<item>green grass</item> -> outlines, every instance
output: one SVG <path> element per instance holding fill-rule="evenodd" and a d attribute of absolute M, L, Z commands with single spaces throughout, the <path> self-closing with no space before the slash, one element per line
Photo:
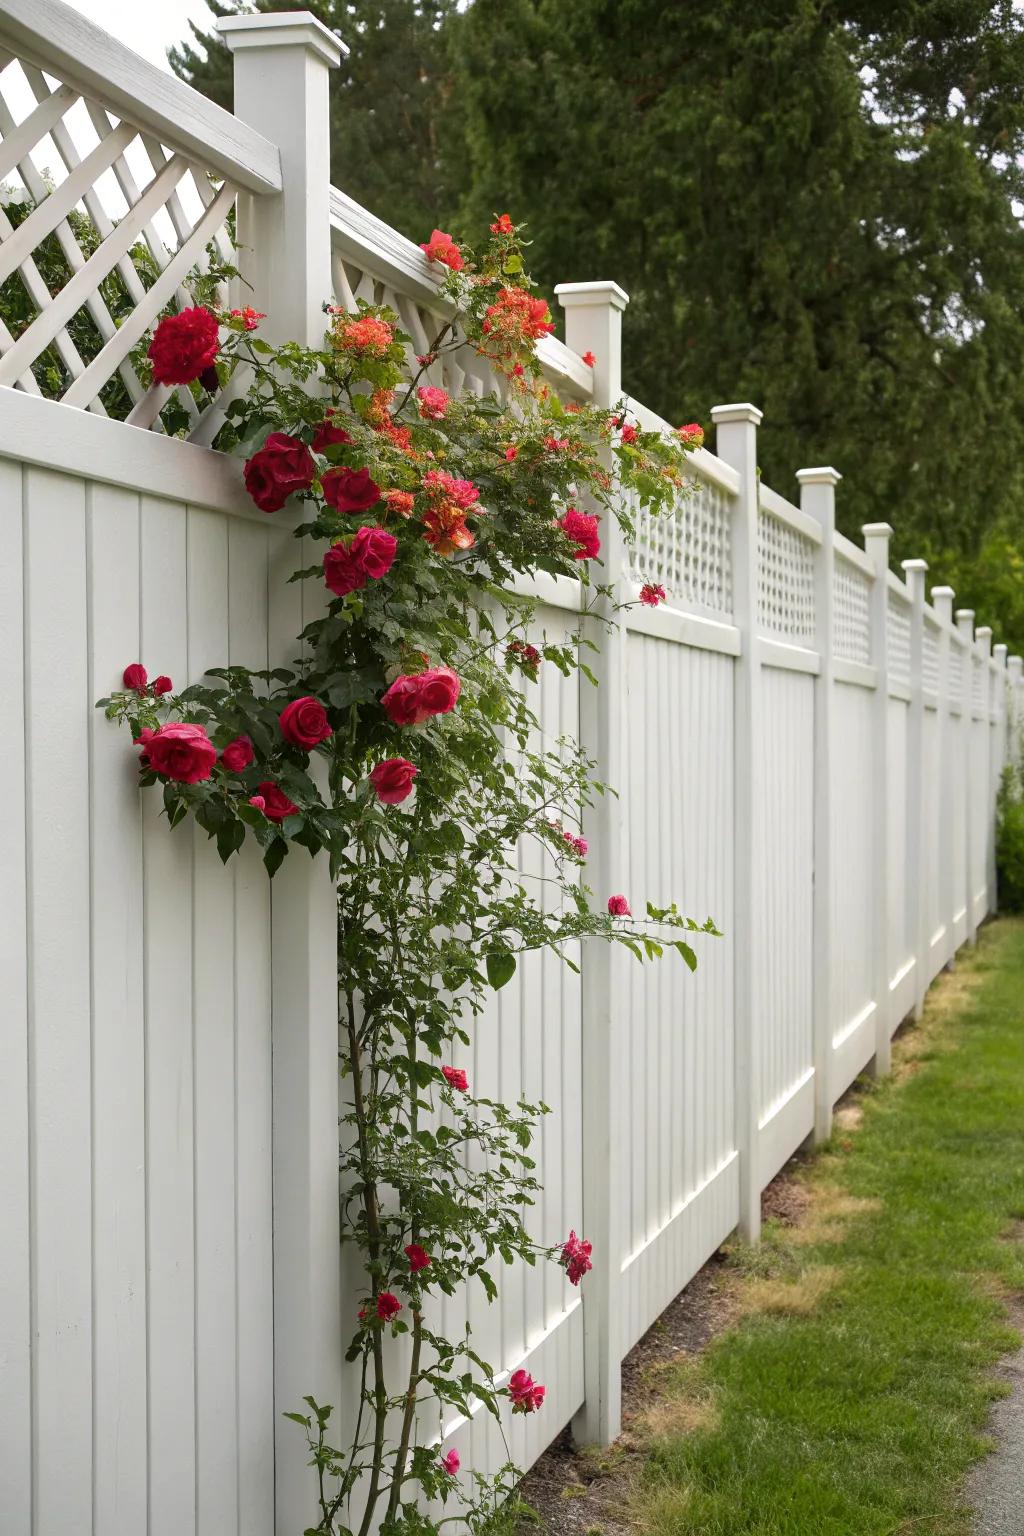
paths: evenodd
<path fill-rule="evenodd" d="M 897 1051 L 895 1077 L 866 1090 L 861 1129 L 837 1135 L 804 1175 L 813 1199 L 806 1229 L 770 1228 L 760 1250 L 736 1253 L 747 1315 L 697 1362 L 671 1374 L 639 1490 L 638 1524 L 653 1536 L 739 1536 L 903 1536 L 963 1536 L 972 1526 L 961 1496 L 964 1475 L 985 1447 L 986 1414 L 1000 1388 L 990 1371 L 996 1359 L 1017 1345 L 1002 1297 L 1024 1292 L 1024 1244 L 1012 1227 L 1024 1217 L 1024 920 L 1004 920 L 984 930 L 977 953 L 962 953 L 957 972 L 934 987 L 923 1019 Z"/>

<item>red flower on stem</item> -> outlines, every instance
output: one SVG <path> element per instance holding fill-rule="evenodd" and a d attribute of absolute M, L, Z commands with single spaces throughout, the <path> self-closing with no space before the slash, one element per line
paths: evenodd
<path fill-rule="evenodd" d="M 432 1260 L 423 1247 L 417 1244 L 409 1244 L 403 1249 L 409 1262 L 410 1269 L 414 1274 L 430 1266 Z"/>
<path fill-rule="evenodd" d="M 340 597 L 365 586 L 368 580 L 380 580 L 390 569 L 394 561 L 398 545 L 396 537 L 377 526 L 362 526 L 349 541 L 338 541 L 324 554 L 323 565 L 325 583 L 330 591 Z"/>
<path fill-rule="evenodd" d="M 462 1092 L 468 1091 L 468 1080 L 466 1071 L 445 1065 L 441 1070 L 449 1086 L 454 1090 Z"/>
<path fill-rule="evenodd" d="M 163 318 L 158 325 L 148 348 L 148 354 L 153 366 L 153 379 L 156 384 L 172 385 L 187 384 L 197 379 L 215 363 L 219 347 L 219 329 L 216 317 L 205 307 L 197 306 Z"/>
<path fill-rule="evenodd" d="M 571 505 L 559 522 L 559 526 L 574 548 L 573 558 L 577 560 L 587 560 L 596 558 L 600 550 L 600 539 L 598 533 L 598 517 L 582 513 Z"/>
<path fill-rule="evenodd" d="M 267 513 L 279 511 L 292 494 L 309 488 L 315 476 L 316 467 L 309 449 L 299 438 L 282 432 L 269 434 L 264 444 L 246 463 L 244 469 L 244 480 L 247 491 L 257 506 Z"/>
<path fill-rule="evenodd" d="M 255 804 L 257 800 L 262 799 L 263 805 L 259 807 L 269 820 L 280 823 L 287 817 L 299 813 L 299 808 L 275 782 L 267 780 L 260 783 L 257 787 L 258 794 L 250 799 L 250 803 Z"/>
<path fill-rule="evenodd" d="M 402 757 L 384 760 L 374 768 L 368 776 L 382 804 L 397 804 L 403 802 L 412 792 L 414 780 L 420 770 L 407 760 Z"/>
<path fill-rule="evenodd" d="M 508 1387 L 508 1394 L 512 1402 L 512 1413 L 528 1413 L 536 1411 L 542 1406 L 546 1393 L 545 1387 L 535 1383 L 531 1375 L 525 1369 L 520 1369 L 511 1374 Z"/>

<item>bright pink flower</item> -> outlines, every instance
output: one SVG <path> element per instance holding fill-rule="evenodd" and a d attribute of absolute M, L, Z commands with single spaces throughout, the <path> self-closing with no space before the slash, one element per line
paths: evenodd
<path fill-rule="evenodd" d="M 623 895 L 617 894 L 609 897 L 607 904 L 607 909 L 610 915 L 618 917 L 631 916 L 631 910 L 627 898 Z"/>
<path fill-rule="evenodd" d="M 265 313 L 256 311 L 251 305 L 243 308 L 235 308 L 230 311 L 231 316 L 242 320 L 245 331 L 250 332 L 258 328 L 259 322 L 266 317 Z"/>
<path fill-rule="evenodd" d="M 623 444 L 632 444 L 636 442 L 638 435 L 638 431 L 635 425 L 627 422 L 621 428 L 620 439 Z"/>
<path fill-rule="evenodd" d="M 596 364 L 596 358 L 592 351 L 589 350 L 582 355 L 582 362 L 587 366 L 593 368 Z"/>
<path fill-rule="evenodd" d="M 684 443 L 695 448 L 702 447 L 704 440 L 704 429 L 697 423 L 690 423 L 680 426 L 677 430 L 678 435 Z"/>
<path fill-rule="evenodd" d="M 439 1458 L 441 1467 L 446 1474 L 453 1478 L 457 1475 L 460 1469 L 461 1463 L 459 1454 L 457 1450 L 453 1448 L 443 1457 Z"/>
<path fill-rule="evenodd" d="M 420 247 L 429 261 L 435 261 L 445 265 L 455 273 L 463 269 L 464 261 L 461 251 L 451 235 L 434 228 L 428 243 L 421 243 Z"/>
<path fill-rule="evenodd" d="M 192 784 L 207 780 L 211 776 L 217 753 L 203 726 L 191 723 L 173 722 L 160 727 L 144 741 L 146 765 L 158 774 L 175 781 Z"/>
<path fill-rule="evenodd" d="M 402 1308 L 402 1304 L 394 1294 L 389 1292 L 383 1292 L 378 1295 L 376 1306 L 377 1316 L 384 1321 L 392 1319 Z"/>
<path fill-rule="evenodd" d="M 535 1411 L 542 1406 L 546 1391 L 544 1387 L 535 1383 L 531 1375 L 522 1368 L 511 1374 L 508 1386 L 508 1394 L 512 1402 L 512 1412 L 528 1413 Z"/>
<path fill-rule="evenodd" d="M 461 683 L 458 677 L 451 669 L 442 667 L 427 670 L 422 673 L 397 677 L 381 698 L 382 706 L 394 724 L 401 726 L 417 725 L 436 715 L 451 712 L 460 696 Z"/>
<path fill-rule="evenodd" d="M 123 674 L 123 684 L 125 688 L 137 692 L 145 689 L 148 682 L 148 674 L 146 668 L 140 663 L 134 663 L 125 668 Z"/>
<path fill-rule="evenodd" d="M 326 503 L 340 513 L 357 514 L 365 512 L 381 500 L 381 489 L 372 478 L 367 468 L 354 469 L 344 466 L 327 470 L 322 477 L 323 496 Z"/>
<path fill-rule="evenodd" d="M 324 706 L 312 696 L 304 696 L 287 704 L 280 714 L 279 725 L 282 737 L 291 744 L 308 751 L 333 734 Z"/>
<path fill-rule="evenodd" d="M 260 811 L 265 813 L 266 807 L 266 801 L 263 795 L 257 794 L 249 797 L 248 803 Z"/>
<path fill-rule="evenodd" d="M 575 547 L 573 557 L 577 560 L 593 559 L 598 555 L 600 548 L 597 517 L 579 512 L 575 507 L 570 506 L 559 521 L 559 525 L 566 537 Z"/>
<path fill-rule="evenodd" d="M 240 735 L 232 740 L 221 752 L 220 762 L 223 767 L 234 773 L 240 773 L 253 762 L 254 755 L 253 744 L 248 735 Z"/>
<path fill-rule="evenodd" d="M 566 1269 L 568 1280 L 574 1285 L 578 1285 L 585 1274 L 593 1268 L 591 1260 L 592 1244 L 587 1240 L 578 1238 L 572 1229 L 562 1249 L 559 1263 Z"/>
<path fill-rule="evenodd" d="M 391 569 L 399 543 L 394 535 L 379 527 L 366 525 L 358 529 L 352 539 L 335 543 L 323 556 L 323 566 L 325 583 L 329 590 L 339 596 L 344 596 L 365 586 L 368 580 L 379 580 Z"/>
<path fill-rule="evenodd" d="M 148 349 L 148 356 L 153 363 L 153 383 L 169 385 L 187 384 L 199 378 L 216 360 L 219 344 L 219 333 L 217 318 L 206 307 L 198 306 L 165 317 L 159 322 Z"/>
<path fill-rule="evenodd" d="M 639 601 L 645 605 L 653 608 L 666 601 L 666 590 L 661 584 L 647 583 L 640 588 Z"/>
<path fill-rule="evenodd" d="M 566 438 L 560 438 L 556 436 L 549 436 L 544 441 L 543 445 L 546 450 L 552 452 L 562 452 L 566 451 L 571 447 L 570 440 Z"/>
<path fill-rule="evenodd" d="M 427 367 L 433 364 L 436 360 L 436 353 L 426 353 L 428 354 L 416 355 L 416 362 L 422 367 Z"/>
<path fill-rule="evenodd" d="M 510 215 L 506 212 L 497 217 L 496 221 L 490 225 L 490 231 L 495 234 L 508 235 L 514 233 L 514 227 Z"/>
<path fill-rule="evenodd" d="M 514 446 L 509 446 L 505 451 L 505 458 L 507 462 L 512 462 L 517 458 L 518 452 L 518 448 Z"/>
<path fill-rule="evenodd" d="M 423 1247 L 417 1244 L 409 1244 L 403 1249 L 409 1262 L 410 1269 L 414 1274 L 430 1266 L 431 1262 L 430 1256 Z"/>
<path fill-rule="evenodd" d="M 417 767 L 402 757 L 384 760 L 374 768 L 368 776 L 382 804 L 397 804 L 403 802 L 412 792 L 413 782 L 419 771 Z"/>
<path fill-rule="evenodd" d="M 566 830 L 563 834 L 563 839 L 568 847 L 580 858 L 585 858 L 587 854 L 589 845 L 586 839 L 575 835 Z"/>
<path fill-rule="evenodd" d="M 468 1078 L 466 1073 L 463 1069 L 459 1069 L 448 1066 L 442 1066 L 442 1072 L 449 1086 L 454 1090 L 462 1092 L 468 1091 Z"/>
<path fill-rule="evenodd" d="M 419 402 L 419 415 L 426 420 L 441 420 L 446 416 L 450 402 L 450 398 L 447 392 L 442 388 L 431 386 L 424 386 L 417 390 Z"/>
<path fill-rule="evenodd" d="M 173 690 L 173 683 L 170 677 L 164 674 L 160 674 L 154 681 L 152 685 L 153 694 L 157 697 L 161 697 Z"/>
<path fill-rule="evenodd" d="M 257 799 L 263 799 L 263 805 L 259 807 L 269 820 L 280 823 L 288 816 L 300 813 L 299 809 L 276 783 L 270 780 L 261 782 L 257 787 L 258 794 L 249 801 L 255 805 Z"/>

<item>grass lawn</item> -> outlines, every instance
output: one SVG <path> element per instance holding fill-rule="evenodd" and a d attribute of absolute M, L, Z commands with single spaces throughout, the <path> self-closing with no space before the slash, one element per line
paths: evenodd
<path fill-rule="evenodd" d="M 659 1384 L 667 1394 L 655 1416 L 635 1512 L 641 1530 L 656 1536 L 733 1536 L 751 1531 L 763 1536 L 963 1536 L 972 1526 L 960 1492 L 968 1467 L 984 1448 L 986 1411 L 1000 1389 L 989 1370 L 1016 1343 L 1003 1298 L 1024 1293 L 1024 921 L 1004 920 L 984 930 L 977 952 L 962 952 L 957 971 L 933 988 L 923 1021 L 897 1043 L 894 1077 L 866 1090 L 860 1129 L 840 1131 L 803 1174 L 810 1197 L 806 1221 L 795 1227 L 770 1226 L 760 1249 L 736 1251 L 742 1319 L 695 1362 L 670 1368 Z"/>

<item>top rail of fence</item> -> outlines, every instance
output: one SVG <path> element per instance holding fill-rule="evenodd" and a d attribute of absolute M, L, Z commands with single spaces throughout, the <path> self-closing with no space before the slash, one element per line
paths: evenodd
<path fill-rule="evenodd" d="M 59 77 L 62 82 L 116 114 L 159 136 L 168 147 L 186 153 L 245 189 L 259 193 L 278 192 L 283 184 L 278 146 L 189 86 L 137 55 L 100 27 L 58 0 L 0 0 L 0 61 L 5 66 L 15 56 Z"/>

